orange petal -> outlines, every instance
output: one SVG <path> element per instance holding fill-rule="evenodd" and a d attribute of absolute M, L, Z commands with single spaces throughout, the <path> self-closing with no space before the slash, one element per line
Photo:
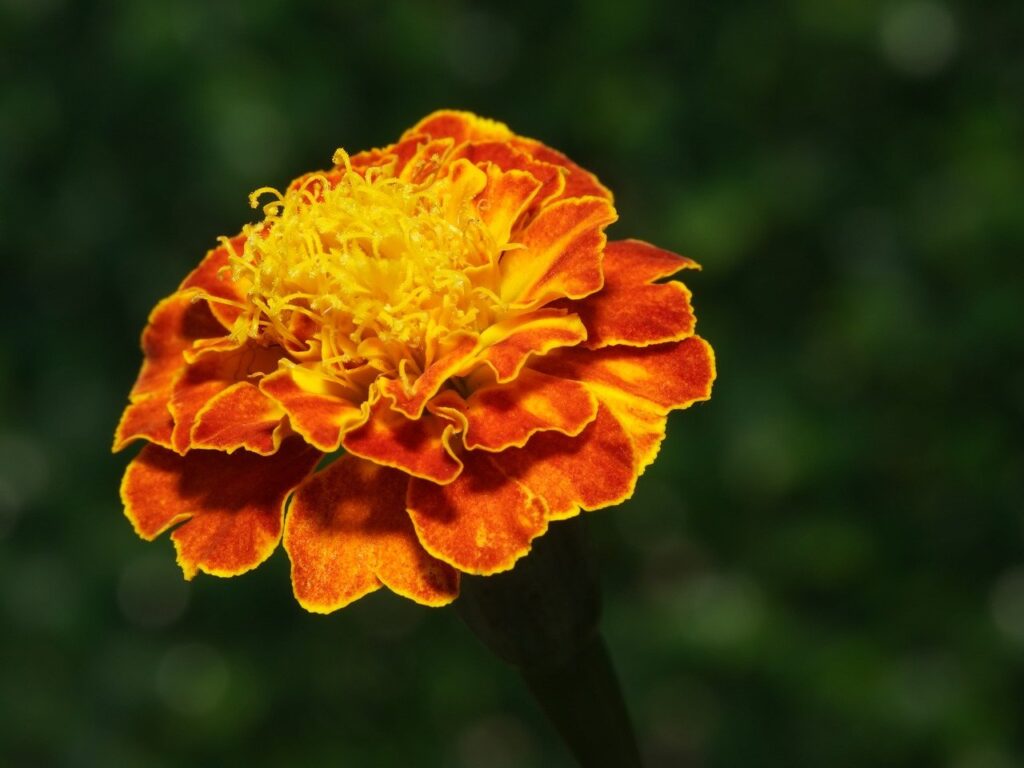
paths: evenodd
<path fill-rule="evenodd" d="M 435 138 L 418 144 L 415 152 L 407 160 L 400 158 L 396 172 L 397 178 L 410 183 L 417 184 L 428 180 L 436 174 L 443 166 L 455 143 L 451 138 Z"/>
<path fill-rule="evenodd" d="M 693 260 L 659 248 L 643 241 L 632 239 L 608 242 L 605 252 L 604 268 L 606 279 L 614 279 L 619 282 L 652 282 L 658 279 L 671 276 L 684 269 L 700 269 L 699 265 Z"/>
<path fill-rule="evenodd" d="M 230 453 L 240 448 L 263 455 L 270 455 L 278 449 L 287 425 L 284 421 L 285 412 L 276 402 L 260 391 L 256 385 L 245 380 L 230 386 L 209 400 L 197 414 L 191 432 L 190 444 L 192 448 L 220 450 Z"/>
<path fill-rule="evenodd" d="M 372 149 L 359 152 L 350 156 L 349 160 L 353 168 L 360 171 L 364 171 L 368 168 L 386 165 L 394 160 L 394 156 L 388 147 L 381 149 Z"/>
<path fill-rule="evenodd" d="M 587 384 L 599 399 L 607 389 L 645 400 L 665 413 L 672 409 L 684 408 L 695 402 L 708 399 L 715 376 L 714 356 L 710 346 L 700 336 L 692 336 L 681 341 L 642 347 L 615 346 L 596 350 L 575 349 L 562 351 L 538 360 L 537 367 L 549 374 L 574 379 Z"/>
<path fill-rule="evenodd" d="M 230 329 L 240 313 L 239 305 L 245 300 L 244 294 L 231 278 L 230 255 L 242 255 L 247 235 L 238 235 L 208 252 L 200 263 L 183 281 L 179 290 L 198 289 L 215 299 L 209 301 L 210 310 L 225 329 Z"/>
<path fill-rule="evenodd" d="M 501 261 L 501 298 L 518 306 L 539 306 L 558 298 L 581 298 L 599 290 L 604 285 L 601 264 L 606 240 L 603 229 L 617 218 L 614 208 L 604 198 L 588 197 L 562 200 L 541 210 L 521 233 L 523 248 L 504 252 Z"/>
<path fill-rule="evenodd" d="M 599 394 L 598 400 L 619 423 L 631 439 L 634 449 L 635 470 L 639 476 L 656 458 L 666 434 L 667 415 L 665 410 L 646 400 L 612 388 L 598 388 Z"/>
<path fill-rule="evenodd" d="M 468 448 L 496 452 L 512 447 L 522 447 L 536 432 L 551 431 L 577 436 L 595 417 L 597 412 L 597 400 L 582 383 L 550 376 L 525 368 L 514 381 L 503 384 L 495 384 L 475 389 L 466 401 L 453 391 L 443 392 L 431 402 L 431 408 L 451 408 L 462 414 L 465 422 L 464 445 Z"/>
<path fill-rule="evenodd" d="M 414 381 L 410 382 L 399 379 L 384 379 L 379 384 L 382 393 L 393 402 L 395 409 L 413 419 L 421 417 L 426 402 L 435 395 L 443 384 L 460 369 L 464 367 L 477 345 L 476 339 L 465 335 L 457 341 L 452 349 L 435 360 Z"/>
<path fill-rule="evenodd" d="M 407 504 L 418 538 L 428 552 L 463 572 L 486 575 L 510 569 L 516 561 L 530 550 L 532 540 L 546 531 L 547 521 L 544 503 L 533 495 L 524 485 L 509 477 L 497 467 L 491 454 L 473 452 L 465 455 L 466 469 L 453 483 L 442 486 L 415 478 L 410 484 Z"/>
<path fill-rule="evenodd" d="M 477 202 L 480 218 L 488 228 L 495 243 L 500 247 L 508 243 L 515 224 L 529 208 L 541 187 L 541 183 L 526 171 L 503 171 L 495 165 L 489 165 L 487 172 L 487 185 L 480 194 Z"/>
<path fill-rule="evenodd" d="M 456 478 L 463 467 L 449 446 L 450 435 L 453 430 L 451 423 L 431 413 L 425 413 L 418 419 L 411 419 L 392 409 L 384 397 L 370 406 L 370 416 L 366 423 L 343 435 L 342 444 L 349 452 L 382 465 L 400 469 L 414 476 L 428 479 L 438 483 L 449 483 Z"/>
<path fill-rule="evenodd" d="M 188 580 L 200 571 L 221 576 L 238 575 L 257 566 L 271 554 L 280 538 L 283 511 L 287 496 L 315 466 L 321 455 L 296 438 L 284 442 L 277 453 L 267 458 L 243 451 L 230 455 L 217 451 L 192 451 L 185 457 L 152 445 L 146 446 L 127 468 L 121 487 L 121 495 L 127 517 L 141 538 L 151 540 L 176 523 L 186 520 L 171 536 L 178 554 L 178 562 Z"/>
<path fill-rule="evenodd" d="M 605 283 L 602 290 L 576 302 L 565 302 L 566 308 L 579 314 L 589 333 L 584 346 L 594 349 L 616 344 L 642 346 L 679 340 L 692 335 L 696 322 L 690 302 L 690 292 L 681 283 L 651 284 L 653 280 L 670 275 L 681 269 L 698 266 L 692 261 L 639 241 L 610 242 L 606 248 L 603 264 Z"/>
<path fill-rule="evenodd" d="M 482 333 L 478 345 L 481 350 L 472 361 L 474 365 L 479 362 L 488 364 L 500 382 L 510 381 L 514 379 L 532 355 L 544 355 L 557 348 L 578 345 L 587 338 L 587 332 L 579 317 L 562 309 L 546 308 L 521 315 L 496 323 Z M 464 367 L 459 373 L 463 375 L 471 371 Z"/>
<path fill-rule="evenodd" d="M 594 196 L 603 198 L 611 202 L 613 198 L 612 193 L 598 180 L 596 176 L 575 163 L 563 154 L 533 139 L 521 137 L 515 137 L 510 143 L 529 152 L 536 159 L 559 166 L 565 170 L 566 182 L 562 197 L 566 198 Z"/>
<path fill-rule="evenodd" d="M 262 378 L 259 385 L 262 391 L 277 402 L 288 415 L 292 428 L 318 449 L 328 453 L 336 451 L 340 447 L 342 435 L 365 418 L 361 408 L 347 397 L 348 393 L 341 387 L 302 367 L 291 367 L 281 369 Z"/>
<path fill-rule="evenodd" d="M 309 611 L 320 613 L 332 612 L 377 589 L 382 582 L 395 592 L 425 605 L 440 606 L 451 602 L 458 593 L 458 572 L 430 556 L 419 543 L 405 507 L 408 475 L 346 454 L 303 484 L 296 493 L 285 522 L 284 545 L 292 564 L 292 582 L 295 595 L 300 604 Z"/>
<path fill-rule="evenodd" d="M 114 452 L 122 450 L 127 444 L 136 439 L 143 439 L 166 448 L 170 448 L 173 425 L 173 421 L 168 408 L 169 395 L 165 393 L 156 393 L 142 396 L 127 406 L 116 428 L 113 447 Z"/>
<path fill-rule="evenodd" d="M 131 404 L 126 409 L 116 430 L 113 451 L 119 451 L 134 439 L 145 439 L 170 448 L 172 423 L 168 407 L 174 378 L 185 365 L 183 353 L 199 340 L 224 335 L 224 329 L 211 313 L 207 304 L 183 293 L 176 293 L 158 303 L 151 313 L 141 341 L 145 359 L 130 395 Z"/>
<path fill-rule="evenodd" d="M 237 382 L 242 381 L 254 374 L 265 373 L 276 369 L 280 353 L 280 349 L 266 349 L 250 343 L 234 349 L 234 342 L 207 347 L 196 357 L 195 361 L 179 372 L 175 380 L 169 406 L 175 423 L 172 435 L 172 449 L 183 454 L 191 445 L 192 428 L 199 413 L 212 399 Z"/>
<path fill-rule="evenodd" d="M 530 208 L 541 207 L 561 195 L 565 186 L 565 174 L 558 166 L 535 159 L 527 153 L 516 149 L 506 142 L 489 141 L 467 143 L 460 146 L 453 153 L 453 158 L 463 157 L 475 164 L 481 165 L 489 163 L 504 171 L 518 170 L 527 172 L 541 184 Z"/>
<path fill-rule="evenodd" d="M 573 437 L 552 432 L 539 433 L 525 447 L 511 449 L 495 456 L 495 460 L 503 471 L 520 481 L 547 503 L 550 519 L 560 519 L 573 516 L 582 508 L 590 510 L 617 504 L 632 495 L 637 477 L 633 444 L 623 428 L 606 407 L 602 404 L 595 419 L 577 436 Z"/>
<path fill-rule="evenodd" d="M 144 355 L 144 362 L 131 393 L 132 397 L 165 390 L 171 386 L 174 376 L 183 365 L 183 352 L 191 347 L 197 340 L 224 336 L 225 330 L 211 313 L 207 302 L 197 301 L 191 294 L 175 293 L 159 302 L 151 313 L 141 341 Z"/>
<path fill-rule="evenodd" d="M 513 135 L 506 125 L 497 121 L 479 117 L 469 112 L 450 110 L 439 110 L 424 118 L 403 134 L 402 139 L 418 135 L 425 135 L 435 138 L 447 137 L 453 139 L 457 145 L 469 141 L 505 140 Z"/>

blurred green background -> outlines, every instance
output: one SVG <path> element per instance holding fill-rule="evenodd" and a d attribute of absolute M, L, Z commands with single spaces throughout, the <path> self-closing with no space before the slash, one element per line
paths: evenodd
<path fill-rule="evenodd" d="M 720 376 L 711 402 L 674 416 L 662 456 L 642 480 L 634 501 L 590 518 L 604 568 L 605 628 L 651 766 L 933 766 L 1001 768 L 1024 765 L 1024 369 L 1024 272 L 1024 6 L 1018 1 L 821 0 L 674 4 L 666 1 L 381 2 L 0 0 L 0 268 L 5 292 L 0 360 L 0 766 L 566 766 L 570 762 L 511 671 L 492 661 L 450 610 L 423 609 L 381 592 L 329 618 L 306 615 L 292 600 L 284 554 L 238 580 L 180 580 L 169 541 L 140 542 L 121 514 L 116 488 L 127 457 L 108 455 L 111 433 L 140 361 L 137 338 L 148 312 L 216 240 L 250 219 L 247 192 L 328 164 L 334 149 L 380 146 L 438 106 L 474 109 L 565 151 L 615 189 L 621 218 L 612 235 L 642 237 L 700 260 L 704 272 L 689 275 L 703 333 L 717 349 Z"/>

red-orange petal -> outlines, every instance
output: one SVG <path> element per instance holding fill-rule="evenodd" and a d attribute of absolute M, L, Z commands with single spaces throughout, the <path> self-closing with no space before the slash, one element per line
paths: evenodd
<path fill-rule="evenodd" d="M 230 386 L 209 400 L 197 414 L 191 432 L 190 444 L 192 448 L 220 450 L 230 453 L 240 448 L 262 455 L 269 455 L 275 452 L 279 447 L 287 425 L 284 420 L 285 412 L 277 403 L 266 395 L 254 384 L 247 381 L 240 381 Z"/>
<path fill-rule="evenodd" d="M 653 462 L 659 451 L 666 434 L 667 415 L 664 409 L 646 400 L 616 389 L 604 387 L 596 389 L 599 393 L 599 401 L 621 425 L 632 441 L 634 449 L 635 470 L 640 475 Z"/>
<path fill-rule="evenodd" d="M 297 601 L 307 610 L 318 613 L 332 612 L 377 589 L 382 582 L 391 590 L 424 605 L 438 606 L 450 603 L 458 594 L 458 572 L 429 555 L 419 542 L 405 508 L 406 494 L 410 479 L 408 475 L 345 454 L 324 470 L 312 476 L 297 491 L 285 522 L 284 545 L 292 564 L 292 584 Z"/>
<path fill-rule="evenodd" d="M 494 457 L 503 471 L 520 481 L 546 502 L 551 520 L 574 516 L 580 508 L 592 510 L 620 503 L 633 493 L 637 477 L 633 444 L 622 426 L 603 404 L 595 419 L 578 436 L 572 437 L 552 432 L 536 434 L 525 447 L 510 449 Z"/>
<path fill-rule="evenodd" d="M 173 426 L 173 421 L 168 408 L 169 393 L 155 393 L 142 396 L 128 405 L 123 413 L 115 431 L 113 452 L 121 451 L 127 444 L 136 439 L 143 439 L 170 449 Z"/>
<path fill-rule="evenodd" d="M 397 178 L 415 184 L 421 183 L 431 178 L 439 171 L 455 144 L 451 138 L 444 137 L 426 140 L 417 145 L 416 151 L 406 160 L 400 160 L 396 171 Z"/>
<path fill-rule="evenodd" d="M 230 275 L 230 255 L 242 255 L 247 237 L 243 235 L 237 235 L 208 252 L 200 263 L 185 279 L 181 284 L 179 290 L 199 289 L 212 298 L 209 302 L 210 310 L 225 329 L 230 329 L 240 313 L 239 304 L 245 301 L 245 296 L 232 279 Z"/>
<path fill-rule="evenodd" d="M 525 368 L 514 381 L 484 386 L 474 391 L 465 400 L 453 391 L 443 392 L 431 402 L 430 408 L 452 409 L 461 414 L 465 422 L 463 441 L 466 448 L 497 452 L 512 447 L 522 447 L 535 433 L 549 431 L 576 436 L 596 417 L 598 404 L 596 399 L 583 384 L 571 380 L 550 376 Z"/>
<path fill-rule="evenodd" d="M 557 348 L 576 346 L 587 338 L 587 331 L 579 317 L 557 308 L 546 308 L 523 314 L 497 323 L 482 333 L 478 343 L 479 353 L 472 359 L 473 367 L 478 363 L 486 363 L 494 372 L 499 382 L 511 381 L 517 376 L 531 356 L 542 356 Z M 458 372 L 462 375 L 472 372 L 464 369 Z"/>
<path fill-rule="evenodd" d="M 529 208 L 541 188 L 541 182 L 529 173 L 524 171 L 503 171 L 493 164 L 488 166 L 487 175 L 487 184 L 477 199 L 477 205 L 481 219 L 488 228 L 495 243 L 500 247 L 508 243 L 515 225 Z"/>
<path fill-rule="evenodd" d="M 318 449 L 330 453 L 340 448 L 342 435 L 365 418 L 360 407 L 346 396 L 348 392 L 341 387 L 299 366 L 281 369 L 262 378 L 259 384 L 261 390 L 279 404 L 287 414 L 292 428 Z"/>
<path fill-rule="evenodd" d="M 462 143 L 453 153 L 453 158 L 463 157 L 476 164 L 492 164 L 504 171 L 525 171 L 540 183 L 540 187 L 533 201 L 531 209 L 547 204 L 561 195 L 565 187 L 565 173 L 559 166 L 539 160 L 505 142 L 495 141 Z"/>
<path fill-rule="evenodd" d="M 277 453 L 266 458 L 244 451 L 229 455 L 218 451 L 191 451 L 185 457 L 153 445 L 146 446 L 127 468 L 121 487 L 121 496 L 127 517 L 141 538 L 151 540 L 178 522 L 188 521 L 174 530 L 171 537 L 178 554 L 178 562 L 188 580 L 200 571 L 220 576 L 239 575 L 259 565 L 274 551 L 280 538 L 283 512 L 287 497 L 313 469 L 321 454 L 297 439 L 284 441 Z"/>
<path fill-rule="evenodd" d="M 196 340 L 221 337 L 226 331 L 211 313 L 208 304 L 187 293 L 175 293 L 159 302 L 151 313 L 141 340 L 144 362 L 131 393 L 132 398 L 164 390 L 170 387 L 175 375 L 183 365 L 183 352 L 191 347 Z"/>
<path fill-rule="evenodd" d="M 606 278 L 622 282 L 628 279 L 634 282 L 652 282 L 658 279 L 671 276 L 684 269 L 700 269 L 699 265 L 691 259 L 659 248 L 641 240 L 630 239 L 609 242 L 605 250 L 604 270 Z"/>
<path fill-rule="evenodd" d="M 587 384 L 599 399 L 605 389 L 643 399 L 665 412 L 672 409 L 684 408 L 695 402 L 708 399 L 715 376 L 714 356 L 710 346 L 700 336 L 692 336 L 681 341 L 642 347 L 614 346 L 596 350 L 577 349 L 563 350 L 540 359 L 536 366 L 547 373 L 577 380 Z"/>
<path fill-rule="evenodd" d="M 579 314 L 589 333 L 584 346 L 594 349 L 617 344 L 641 346 L 679 340 L 692 335 L 696 322 L 690 302 L 690 292 L 681 283 L 651 284 L 654 280 L 697 265 L 692 261 L 639 241 L 618 241 L 607 244 L 603 264 L 605 283 L 602 290 L 575 302 L 565 302 L 566 308 Z"/>
<path fill-rule="evenodd" d="M 437 483 L 449 483 L 457 477 L 462 469 L 462 464 L 449 446 L 450 435 L 454 428 L 450 421 L 430 413 L 424 413 L 419 419 L 411 419 L 392 409 L 385 398 L 381 398 L 370 406 L 370 414 L 366 423 L 345 434 L 342 440 L 343 447 L 351 453 L 385 466 L 397 468 L 413 476 L 427 479 Z"/>
<path fill-rule="evenodd" d="M 349 160 L 353 168 L 360 171 L 364 171 L 368 168 L 384 166 L 394 161 L 395 157 L 390 148 L 378 148 L 361 151 L 350 156 Z"/>
<path fill-rule="evenodd" d="M 429 553 L 466 573 L 486 575 L 510 569 L 516 561 L 530 550 L 532 540 L 546 531 L 547 517 L 544 503 L 519 482 L 503 473 L 496 465 L 492 454 L 471 452 L 465 456 L 466 468 L 453 483 L 442 486 L 416 478 L 410 482 L 407 507 L 419 540 Z"/>
<path fill-rule="evenodd" d="M 192 363 L 179 372 L 175 379 L 169 405 L 171 414 L 175 422 L 172 434 L 172 449 L 183 454 L 191 445 L 192 428 L 200 411 L 216 396 L 237 382 L 245 380 L 253 374 L 264 373 L 274 370 L 281 350 L 267 349 L 251 344 L 234 348 L 234 342 L 227 342 L 223 345 L 214 345 L 203 350 Z"/>
<path fill-rule="evenodd" d="M 536 140 L 523 137 L 516 137 L 509 141 L 512 145 L 527 151 L 536 159 L 557 165 L 564 169 L 566 181 L 562 194 L 564 198 L 593 196 L 601 197 L 611 202 L 613 198 L 612 193 L 598 180 L 596 176 L 572 161 L 562 153 L 547 146 Z"/>
<path fill-rule="evenodd" d="M 413 419 L 419 418 L 423 414 L 424 406 L 439 390 L 446 381 L 464 366 L 471 357 L 478 343 L 473 337 L 465 336 L 458 340 L 450 350 L 436 359 L 415 380 L 408 382 L 401 379 L 384 379 L 379 384 L 382 393 L 392 402 L 395 409 Z"/>
<path fill-rule="evenodd" d="M 500 291 L 502 299 L 518 306 L 539 306 L 559 298 L 581 298 L 597 291 L 603 286 L 602 260 L 606 239 L 603 229 L 617 218 L 615 210 L 606 199 L 595 197 L 563 199 L 541 210 L 521 233 L 522 248 L 506 252 L 500 261 L 501 277 Z"/>
<path fill-rule="evenodd" d="M 435 138 L 447 137 L 453 139 L 457 145 L 469 141 L 505 140 L 511 137 L 512 133 L 504 124 L 494 120 L 483 118 L 469 112 L 453 110 L 439 110 L 427 116 L 403 134 L 402 140 L 422 134 Z"/>
<path fill-rule="evenodd" d="M 222 335 L 225 331 L 211 313 L 205 301 L 197 301 L 188 294 L 176 293 L 158 303 L 151 313 L 141 340 L 144 359 L 139 375 L 130 394 L 130 401 L 115 431 L 113 451 L 120 451 L 133 440 L 144 439 L 170 448 L 172 424 L 169 407 L 173 381 L 185 364 L 183 354 L 197 341 Z"/>

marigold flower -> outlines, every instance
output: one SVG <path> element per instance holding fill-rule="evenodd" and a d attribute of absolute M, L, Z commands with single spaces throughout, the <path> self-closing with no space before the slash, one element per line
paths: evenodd
<path fill-rule="evenodd" d="M 262 188 L 251 195 L 265 217 L 209 252 L 176 292 L 157 304 L 142 336 L 144 362 L 115 435 L 115 451 L 140 438 L 147 443 L 127 468 L 120 490 L 126 514 L 139 535 L 149 541 L 169 529 L 186 579 L 201 571 L 220 576 L 240 575 L 264 561 L 284 538 L 296 599 L 311 612 L 333 611 L 382 586 L 425 605 L 444 605 L 457 597 L 460 573 L 487 575 L 510 569 L 551 522 L 622 502 L 660 449 L 668 412 L 708 398 L 715 373 L 711 347 L 696 334 L 689 292 L 680 282 L 657 282 L 696 263 L 636 240 L 607 241 L 603 230 L 617 218 L 611 194 L 595 177 L 552 148 L 469 113 L 442 111 L 426 117 L 391 146 L 350 155 L 339 149 L 330 170 L 303 175 L 283 191 Z"/>

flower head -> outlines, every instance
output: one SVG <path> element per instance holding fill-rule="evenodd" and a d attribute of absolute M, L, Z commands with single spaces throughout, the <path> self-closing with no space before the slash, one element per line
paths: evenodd
<path fill-rule="evenodd" d="M 443 605 L 457 596 L 459 572 L 488 575 L 511 568 L 552 521 L 622 502 L 660 449 L 668 412 L 708 398 L 715 372 L 711 349 L 695 332 L 689 292 L 680 282 L 657 282 L 696 263 L 637 240 L 608 241 L 603 230 L 617 218 L 610 193 L 596 178 L 556 151 L 469 113 L 445 111 L 430 115 L 388 147 L 350 155 L 339 149 L 331 169 L 302 176 L 282 191 L 265 187 L 250 197 L 264 217 L 211 251 L 175 292 L 155 306 L 142 337 L 145 359 L 115 436 L 115 451 L 140 438 L 148 443 L 129 465 L 120 488 L 127 516 L 141 537 L 152 539 L 168 529 L 187 579 L 199 571 L 224 576 L 241 574 L 266 560 L 283 537 L 298 602 L 311 611 L 332 612 L 383 585 L 422 604 Z"/>

